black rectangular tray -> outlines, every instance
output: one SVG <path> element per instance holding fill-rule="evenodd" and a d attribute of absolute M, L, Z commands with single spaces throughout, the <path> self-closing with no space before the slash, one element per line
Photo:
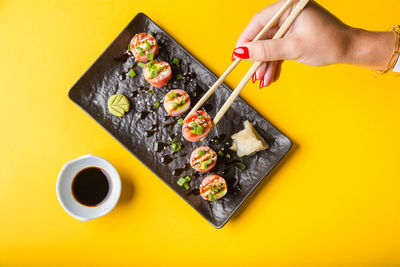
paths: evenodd
<path fill-rule="evenodd" d="M 204 141 L 195 143 L 186 142 L 181 136 L 181 127 L 177 124 L 178 117 L 169 117 L 163 107 L 162 98 L 169 90 L 179 88 L 188 92 L 194 105 L 211 85 L 216 81 L 217 77 L 148 17 L 140 12 L 134 18 L 103 53 L 73 86 L 68 93 L 70 99 L 83 109 L 107 131 L 216 228 L 221 228 L 256 187 L 289 150 L 292 142 L 241 98 L 237 98 L 224 117 Z M 159 53 L 156 58 L 170 63 L 174 75 L 168 85 L 160 89 L 154 88 L 154 96 L 146 92 L 151 87 L 142 76 L 142 70 L 130 56 L 125 52 L 132 37 L 139 32 L 149 32 L 153 33 L 160 47 Z M 220 200 L 213 202 L 204 201 L 197 192 L 202 179 L 207 175 L 194 172 L 189 165 L 189 158 L 192 151 L 201 144 L 210 146 L 216 151 L 221 150 L 231 158 L 220 157 L 212 172 L 223 176 L 228 184 L 228 194 Z M 238 158 L 235 152 L 229 150 L 232 134 L 242 129 L 244 120 L 249 120 L 269 144 L 270 148 L 251 156 Z M 118 92 L 128 97 L 132 109 L 121 119 L 110 114 L 107 107 L 107 101 L 110 96 Z M 223 83 L 213 96 L 204 104 L 204 109 L 213 117 L 232 91 Z M 177 185 L 177 179 L 187 175 L 192 176 L 191 189 L 187 190 Z M 178 152 L 171 151 L 170 144 L 176 138 L 182 145 L 182 150 Z M 244 171 L 236 170 L 234 163 L 243 162 L 247 167 Z M 134 70 L 138 76 L 132 78 L 127 74 L 130 69 Z M 174 57 L 180 59 L 180 65 L 171 64 Z M 177 74 L 183 74 L 183 79 L 177 79 Z M 162 104 L 158 107 L 154 107 L 157 100 Z"/>

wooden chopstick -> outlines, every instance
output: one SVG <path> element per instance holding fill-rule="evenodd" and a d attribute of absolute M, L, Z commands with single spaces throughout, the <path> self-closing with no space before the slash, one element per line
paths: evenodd
<path fill-rule="evenodd" d="M 226 112 L 230 107 L 236 98 L 252 76 L 263 62 L 255 62 L 235 89 L 216 115 L 213 121 L 213 128 L 217 124 Z M 296 6 L 277 32 L 272 39 L 278 39 L 282 37 L 287 31 L 293 23 L 297 17 L 307 4 L 310 0 L 300 0 Z"/>
<path fill-rule="evenodd" d="M 205 94 L 196 104 L 188 114 L 185 119 L 185 120 L 191 115 L 197 111 L 215 91 L 222 83 L 226 78 L 239 63 L 242 60 L 239 58 L 237 58 L 212 86 Z M 257 35 L 252 41 L 256 41 L 263 37 L 265 33 L 267 33 L 276 23 L 283 14 L 292 4 L 295 0 L 287 0 L 285 3 L 270 20 Z"/>

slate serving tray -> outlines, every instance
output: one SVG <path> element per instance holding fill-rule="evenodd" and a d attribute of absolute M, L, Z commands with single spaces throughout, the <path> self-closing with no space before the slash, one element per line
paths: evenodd
<path fill-rule="evenodd" d="M 215 227 L 221 228 L 256 187 L 289 150 L 292 142 L 242 99 L 238 97 L 224 117 L 204 141 L 195 143 L 186 142 L 182 137 L 181 128 L 176 121 L 181 117 L 169 117 L 163 107 L 162 99 L 169 90 L 179 88 L 186 90 L 191 95 L 192 107 L 218 78 L 148 17 L 140 12 L 134 18 L 103 53 L 72 87 L 69 92 L 69 98 L 85 111 L 126 148 Z M 153 33 L 160 47 L 159 53 L 155 59 L 167 61 L 172 67 L 173 76 L 168 85 L 160 89 L 152 88 L 142 76 L 142 70 L 126 51 L 131 38 L 139 32 L 149 32 Z M 232 134 L 242 129 L 244 120 L 250 120 L 269 145 L 269 149 L 244 158 L 238 158 L 234 152 L 229 150 Z M 217 164 L 211 172 L 200 174 L 190 168 L 189 161 L 191 152 L 200 145 L 208 145 L 216 151 L 222 151 L 224 156 L 218 158 Z M 210 173 L 215 173 L 224 177 L 228 184 L 228 193 L 223 199 L 213 202 L 204 201 L 198 193 L 201 180 Z M 107 101 L 110 96 L 118 92 L 128 97 L 132 109 L 122 118 L 111 115 L 107 108 Z M 222 84 L 213 96 L 204 104 L 204 109 L 213 117 L 231 93 L 227 85 Z M 177 185 L 177 180 L 186 174 L 192 178 L 191 189 L 187 190 Z M 170 147 L 172 140 L 178 140 L 182 145 L 180 152 L 173 152 Z M 244 163 L 248 167 L 243 171 L 237 170 L 234 164 L 238 162 Z M 138 76 L 132 78 L 127 74 L 130 69 L 134 70 Z M 180 59 L 179 66 L 172 64 L 173 57 Z M 148 94 L 147 89 L 154 89 L 155 95 Z M 177 80 L 177 74 L 182 74 L 184 78 Z M 160 107 L 156 107 L 154 102 L 160 102 Z"/>

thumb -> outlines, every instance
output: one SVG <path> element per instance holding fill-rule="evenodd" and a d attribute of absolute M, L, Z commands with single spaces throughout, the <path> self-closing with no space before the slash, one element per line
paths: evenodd
<path fill-rule="evenodd" d="M 245 43 L 235 49 L 233 53 L 234 56 L 242 59 L 246 59 L 254 61 L 259 61 L 263 62 L 268 61 L 273 61 L 289 59 L 293 59 L 294 51 L 291 47 L 290 42 L 287 38 L 285 39 L 275 39 L 261 40 Z"/>

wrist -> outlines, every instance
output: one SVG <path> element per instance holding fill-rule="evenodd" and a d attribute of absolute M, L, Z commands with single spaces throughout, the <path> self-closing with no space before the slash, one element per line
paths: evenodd
<path fill-rule="evenodd" d="M 349 31 L 348 45 L 346 51 L 346 55 L 341 63 L 356 65 L 365 67 L 380 71 L 385 69 L 393 53 L 394 41 L 394 36 L 392 32 L 375 32 L 363 30 L 362 29 L 350 28 Z"/>

